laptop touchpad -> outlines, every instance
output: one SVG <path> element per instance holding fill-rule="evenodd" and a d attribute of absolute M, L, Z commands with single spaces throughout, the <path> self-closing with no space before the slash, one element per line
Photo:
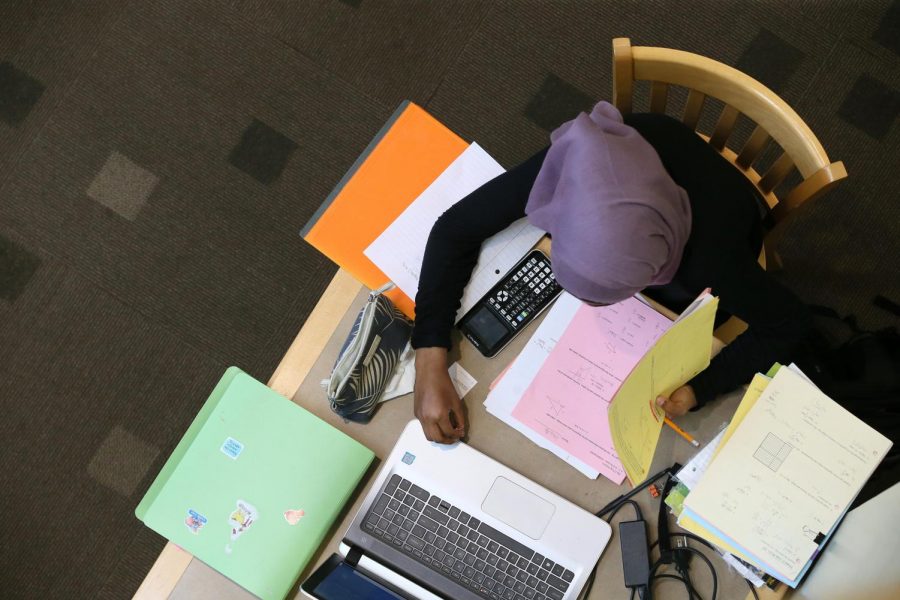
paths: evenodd
<path fill-rule="evenodd" d="M 555 511 L 555 505 L 503 477 L 497 477 L 491 489 L 485 498 L 481 507 L 483 511 L 529 537 L 536 540 L 541 537 Z"/>

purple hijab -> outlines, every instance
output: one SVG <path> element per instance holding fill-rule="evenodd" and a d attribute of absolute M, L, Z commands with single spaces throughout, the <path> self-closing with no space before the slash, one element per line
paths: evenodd
<path fill-rule="evenodd" d="M 633 128 L 625 124 L 619 111 L 607 102 L 599 102 L 590 114 L 582 113 L 551 133 L 551 145 L 530 194 L 526 209 L 529 221 L 552 235 L 552 263 L 557 279 L 566 290 L 583 300 L 605 304 L 618 302 L 649 286 L 669 283 L 678 269 L 691 226 L 691 210 L 687 193 L 670 178 L 653 147 Z"/>

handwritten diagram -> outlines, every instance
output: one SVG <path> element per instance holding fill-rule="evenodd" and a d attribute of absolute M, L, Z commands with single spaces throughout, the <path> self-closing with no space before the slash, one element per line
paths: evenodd
<path fill-rule="evenodd" d="M 767 435 L 753 455 L 756 460 L 776 473 L 778 469 L 790 454 L 793 447 L 788 443 L 776 435 L 770 432 Z"/>

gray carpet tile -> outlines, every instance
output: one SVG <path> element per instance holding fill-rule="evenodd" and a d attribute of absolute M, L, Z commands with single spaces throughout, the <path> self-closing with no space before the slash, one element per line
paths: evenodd
<path fill-rule="evenodd" d="M 846 122 L 853 125 L 876 140 L 881 141 L 889 134 L 900 111 L 900 91 L 876 77 L 863 73 L 854 82 L 852 87 L 845 95 L 837 114 Z"/>
<path fill-rule="evenodd" d="M 11 303 L 15 301 L 28 285 L 41 263 L 41 259 L 32 251 L 22 243 L 0 234 L 0 301 Z"/>
<path fill-rule="evenodd" d="M 832 33 L 858 45 L 877 56 L 886 60 L 896 59 L 896 53 L 891 48 L 897 44 L 896 39 L 891 40 L 891 30 L 898 28 L 898 0 L 835 0 L 822 2 L 817 0 L 788 0 L 778 5 L 786 4 L 795 9 L 803 20 L 811 20 L 821 25 Z"/>
<path fill-rule="evenodd" d="M 4 543 L 0 553 L 4 569 L 4 591 L 15 597 L 92 597 L 116 568 L 121 554 L 142 527 L 132 515 L 134 506 L 227 365 L 211 359 L 167 329 L 158 326 L 43 251 L 43 265 L 14 305 L 0 305 L 0 378 L 4 383 L 4 418 L 0 424 L 0 434 L 4 440 L 0 478 L 0 506 L 5 514 L 19 514 L 24 518 L 4 520 L 0 528 L 4 540 L 28 540 L 21 544 Z M 132 480 L 129 489 L 115 491 L 97 481 L 89 472 L 91 461 L 116 427 L 122 427 L 141 440 L 151 440 L 159 450 L 146 474 Z"/>
<path fill-rule="evenodd" d="M 281 40 L 305 54 L 340 77 L 393 106 L 406 98 L 422 104 L 427 101 L 439 84 L 444 73 L 454 61 L 493 3 L 477 0 L 442 2 L 394 0 L 363 1 L 356 5 L 330 0 L 309 0 L 299 3 L 282 0 L 248 0 L 234 3 L 237 10 L 247 17 L 262 22 Z"/>
<path fill-rule="evenodd" d="M 259 120 L 254 119 L 244 132 L 239 142 L 232 151 L 229 157 L 229 162 L 261 183 L 267 185 L 275 181 L 284 169 L 291 155 L 297 148 L 297 143 Z"/>
<path fill-rule="evenodd" d="M 894 0 L 885 13 L 871 37 L 872 40 L 889 50 L 896 55 L 900 56 L 900 0 Z"/>
<path fill-rule="evenodd" d="M 898 325 L 897 316 L 876 306 L 873 301 L 879 294 L 896 302 L 900 295 L 900 244 L 898 220 L 891 207 L 885 204 L 885 190 L 860 182 L 838 188 L 814 203 L 792 227 L 780 249 L 786 268 L 776 276 L 807 301 L 831 307 L 841 313 L 857 316 L 861 326 L 868 329 Z M 892 197 L 897 198 L 896 189 Z"/>
<path fill-rule="evenodd" d="M 900 88 L 900 64 L 887 62 L 852 43 L 842 42 L 833 54 L 829 69 L 818 76 L 797 108 L 816 133 L 832 160 L 843 160 L 850 176 L 834 190 L 805 210 L 789 230 L 782 249 L 786 266 L 783 278 L 790 281 L 807 298 L 857 315 L 865 326 L 872 327 L 897 324 L 896 316 L 873 306 L 872 299 L 880 293 L 891 299 L 900 296 L 900 282 L 896 276 L 900 269 L 900 223 L 893 200 L 900 196 L 900 185 L 890 174 L 896 171 L 900 132 L 896 117 L 896 105 L 892 99 Z M 850 102 L 860 105 L 851 109 Z"/>
<path fill-rule="evenodd" d="M 574 114 L 584 111 L 590 111 L 596 100 L 583 91 L 563 80 L 551 72 L 547 74 L 541 86 L 525 108 L 525 116 L 535 124 L 549 132 L 555 129 L 564 122 L 570 120 Z"/>
<path fill-rule="evenodd" d="M 19 126 L 27 117 L 38 102 L 44 90 L 44 85 L 40 82 L 8 62 L 1 62 L 0 67 L 0 119 L 11 127 Z"/>
<path fill-rule="evenodd" d="M 260 70 L 270 61 L 290 60 L 291 83 L 279 89 L 275 80 L 258 97 L 246 92 L 242 104 L 223 100 L 211 88 L 199 88 L 185 77 L 168 75 L 163 59 L 122 49 L 118 40 L 92 64 L 40 139 L 31 148 L 26 167 L 4 188 L 9 221 L 73 262 L 101 284 L 167 326 L 175 327 L 197 346 L 215 348 L 220 357 L 228 357 L 265 379 L 286 346 L 273 346 L 272 335 L 291 337 L 295 332 L 275 331 L 299 294 L 311 298 L 327 284 L 334 267 L 299 239 L 297 231 L 390 112 L 355 96 L 345 84 L 325 85 L 318 70 L 295 52 L 277 43 L 269 56 L 261 56 Z M 133 225 L 90 199 L 85 191 L 112 151 L 120 152 L 161 179 Z M 294 140 L 304 140 L 277 181 L 267 187 L 230 165 L 227 158 L 256 114 Z M 155 36 L 145 42 L 161 49 L 167 60 L 179 60 L 179 47 Z M 35 179 L 35 173 L 53 169 L 56 175 L 50 183 Z M 122 35 L 134 40 L 138 33 L 125 21 Z M 193 69 L 212 69 L 219 65 L 204 64 L 193 55 Z M 348 117 L 356 120 L 345 129 L 332 126 Z"/>
<path fill-rule="evenodd" d="M 798 49 L 789 41 L 784 39 L 767 29 L 762 27 L 734 65 L 736 69 L 758 80 L 779 95 L 783 95 L 785 85 L 792 77 L 805 58 L 805 53 Z"/>
<path fill-rule="evenodd" d="M 102 39 L 122 12 L 125 3 L 115 0 L 63 0 L 51 2 L 31 2 L 27 0 L 4 0 L 0 5 L 0 63 L 8 63 L 44 88 L 26 117 L 12 127 L 0 117 L 0 185 L 14 169 L 23 146 L 36 136 L 52 114 L 97 48 L 97 40 Z"/>
<path fill-rule="evenodd" d="M 118 600 L 129 597 L 139 588 L 149 568 L 157 559 L 161 549 L 167 541 L 149 528 L 139 525 L 134 533 L 127 537 L 123 536 L 123 541 L 127 542 L 127 546 L 119 546 L 120 553 L 115 568 L 109 574 L 102 586 L 98 588 L 94 597 L 98 600 Z"/>
<path fill-rule="evenodd" d="M 844 161 L 850 174 L 850 182 L 864 182 L 883 192 L 885 197 L 895 196 L 898 189 L 895 179 L 885 175 L 897 169 L 897 149 L 900 145 L 900 130 L 896 117 L 896 95 L 900 90 L 900 61 L 886 62 L 851 43 L 841 42 L 829 61 L 829 68 L 820 73 L 796 108 L 817 134 L 831 159 Z M 854 100 L 859 101 L 861 111 L 873 111 L 872 115 L 860 115 L 846 104 Z"/>
<path fill-rule="evenodd" d="M 87 196 L 114 211 L 129 220 L 134 221 L 156 187 L 159 182 L 159 177 L 145 169 L 117 151 L 113 151 L 110 155 L 97 175 L 91 182 L 86 191 Z"/>

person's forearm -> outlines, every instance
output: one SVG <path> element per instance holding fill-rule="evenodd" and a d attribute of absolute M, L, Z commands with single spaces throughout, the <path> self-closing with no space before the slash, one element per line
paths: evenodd
<path fill-rule="evenodd" d="M 694 378 L 690 383 L 694 389 L 699 408 L 720 394 L 727 393 L 749 382 L 756 372 L 766 372 L 775 362 L 792 360 L 794 353 L 808 334 L 810 325 L 808 315 L 800 313 L 795 319 L 786 321 L 783 328 L 764 331 L 749 329 L 722 350 L 711 362 L 709 367 Z"/>
<path fill-rule="evenodd" d="M 415 358 L 415 364 L 417 376 L 421 373 L 429 372 L 435 369 L 447 370 L 447 363 L 448 349 L 441 347 L 425 347 L 416 349 Z"/>
<path fill-rule="evenodd" d="M 543 162 L 547 150 L 543 150 L 516 167 L 486 183 L 451 207 L 436 222 L 429 236 L 420 273 L 419 286 L 416 298 L 416 321 L 411 343 L 414 348 L 438 346 L 450 348 L 450 334 L 464 289 L 477 262 L 482 242 L 523 216 L 531 188 Z"/>

